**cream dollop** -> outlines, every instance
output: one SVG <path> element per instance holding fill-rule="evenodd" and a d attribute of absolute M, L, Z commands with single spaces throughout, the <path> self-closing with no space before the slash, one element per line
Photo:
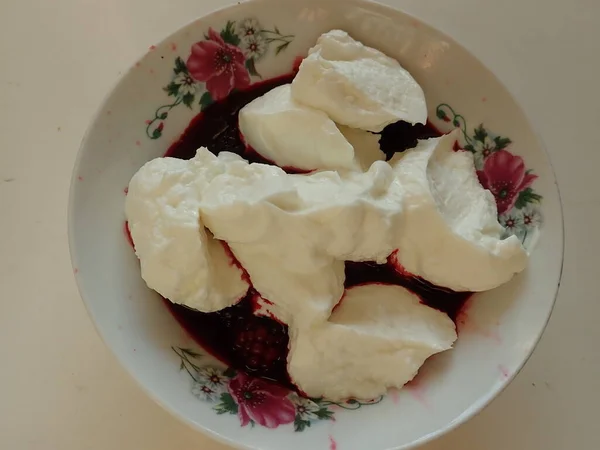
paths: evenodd
<path fill-rule="evenodd" d="M 350 173 L 344 178 L 339 173 L 327 171 L 306 175 L 289 175 L 277 167 L 260 164 L 250 164 L 242 160 L 229 163 L 226 172 L 214 178 L 204 191 L 201 206 L 201 220 L 218 238 L 226 241 L 234 254 L 248 273 L 256 290 L 268 301 L 263 312 L 271 314 L 286 323 L 308 324 L 328 317 L 343 293 L 344 260 L 384 262 L 393 249 L 392 230 L 398 227 L 401 216 L 401 187 L 394 180 L 391 167 L 383 161 L 375 162 L 366 173 Z"/>
<path fill-rule="evenodd" d="M 329 320 L 310 327 L 290 330 L 290 350 L 288 358 L 288 369 L 291 379 L 300 389 L 311 397 L 325 397 L 334 401 L 352 397 L 366 399 L 374 398 L 384 393 L 388 387 L 401 387 L 413 378 L 427 358 L 436 353 L 449 349 L 456 338 L 455 325 L 446 314 L 422 304 L 417 296 L 401 286 L 374 284 L 355 286 L 347 290 L 342 301 L 333 312 Z"/>
<path fill-rule="evenodd" d="M 214 239 L 199 222 L 199 208 L 201 195 L 212 177 L 222 169 L 213 154 L 200 151 L 195 159 L 188 161 L 172 158 L 157 158 L 145 164 L 131 179 L 126 200 L 125 211 L 136 254 L 140 261 L 142 277 L 149 287 L 175 303 L 179 303 L 204 312 L 213 312 L 234 304 L 245 295 L 250 285 L 242 278 L 242 270 L 234 264 L 222 243 Z"/>
<path fill-rule="evenodd" d="M 366 46 L 350 37 L 345 31 L 333 30 L 322 35 L 301 64 L 299 71 L 292 83 L 292 96 L 297 102 L 325 112 L 336 123 L 368 131 L 379 132 L 387 125 L 401 120 L 411 123 L 425 123 L 427 119 L 427 108 L 423 90 L 410 74 L 394 59 L 375 49 Z"/>
<path fill-rule="evenodd" d="M 504 228 L 498 223 L 496 203 L 492 193 L 481 186 L 475 172 L 472 153 L 464 151 L 453 151 L 453 145 L 459 137 L 459 130 L 442 137 L 419 141 L 417 147 L 397 155 L 390 161 L 398 180 L 405 189 L 403 200 L 405 207 L 403 226 L 397 237 L 397 262 L 411 273 L 420 276 L 433 283 L 457 291 L 480 291 L 492 289 L 508 281 L 527 266 L 528 256 L 519 239 L 513 235 L 503 240 Z"/>
<path fill-rule="evenodd" d="M 290 167 L 307 170 L 322 169 L 351 169 L 355 168 L 353 148 L 338 129 L 333 121 L 323 112 L 300 104 L 293 100 L 291 94 L 291 85 L 287 84 L 277 87 L 243 107 L 239 113 L 239 128 L 247 144 L 264 157 L 281 167 Z"/>

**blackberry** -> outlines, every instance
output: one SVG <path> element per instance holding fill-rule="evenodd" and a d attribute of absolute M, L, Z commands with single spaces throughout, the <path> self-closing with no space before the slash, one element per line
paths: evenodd
<path fill-rule="evenodd" d="M 287 353 L 288 337 L 286 327 L 271 319 L 258 317 L 247 318 L 238 331 L 234 339 L 233 350 L 239 360 L 246 366 L 247 370 L 265 375 L 282 365 L 285 366 Z"/>
<path fill-rule="evenodd" d="M 246 320 L 248 316 L 252 316 L 252 311 L 251 306 L 246 302 L 242 300 L 238 304 L 225 308 L 221 310 L 216 313 L 219 317 L 222 326 L 228 329 L 232 329 L 233 330 L 238 328 L 239 324 Z"/>
<path fill-rule="evenodd" d="M 381 137 L 379 141 L 380 148 L 386 155 L 388 160 L 392 158 L 395 153 L 404 151 L 408 149 L 416 147 L 418 139 L 426 139 L 439 136 L 438 131 L 428 125 L 420 124 L 411 124 L 404 121 L 400 121 L 389 125 L 384 128 L 381 133 Z"/>
<path fill-rule="evenodd" d="M 219 123 L 211 140 L 208 146 L 208 149 L 215 154 L 219 154 L 220 152 L 225 151 L 242 155 L 245 150 L 245 146 L 240 138 L 239 131 L 236 125 L 224 121 Z"/>

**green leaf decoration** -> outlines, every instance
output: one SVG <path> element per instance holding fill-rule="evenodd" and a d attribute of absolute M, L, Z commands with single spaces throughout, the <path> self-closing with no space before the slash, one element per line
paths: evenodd
<path fill-rule="evenodd" d="M 152 134 L 151 139 L 157 139 L 161 137 L 162 136 L 162 132 L 161 130 L 157 128 L 158 129 L 153 130 Z"/>
<path fill-rule="evenodd" d="M 159 116 L 158 116 L 160 120 L 164 120 L 168 117 L 168 113 L 166 112 L 161 113 Z"/>
<path fill-rule="evenodd" d="M 175 61 L 174 74 L 186 73 L 187 75 L 188 71 L 187 66 L 181 57 L 177 57 Z"/>
<path fill-rule="evenodd" d="M 223 373 L 224 376 L 228 378 L 232 378 L 236 376 L 236 370 L 230 367 L 228 367 Z"/>
<path fill-rule="evenodd" d="M 515 207 L 518 209 L 523 209 L 527 204 L 526 197 L 523 195 L 524 191 L 522 191 L 519 195 L 516 202 L 515 203 Z"/>
<path fill-rule="evenodd" d="M 481 123 L 477 128 L 474 129 L 474 139 L 478 141 L 483 143 L 488 135 L 487 131 L 485 129 Z"/>
<path fill-rule="evenodd" d="M 498 136 L 493 139 L 496 149 L 497 150 L 501 150 L 507 147 L 512 141 L 508 138 Z"/>
<path fill-rule="evenodd" d="M 179 348 L 180 351 L 184 354 L 193 358 L 201 358 L 202 356 L 202 354 L 198 353 L 194 350 L 186 348 Z"/>
<path fill-rule="evenodd" d="M 217 414 L 223 414 L 228 413 L 233 414 L 237 414 L 238 410 L 238 406 L 235 402 L 232 396 L 228 393 L 222 393 L 220 397 L 221 403 L 217 404 L 214 408 Z"/>
<path fill-rule="evenodd" d="M 233 45 L 238 46 L 240 42 L 240 38 L 238 36 L 235 32 L 235 21 L 228 21 L 225 27 L 220 34 L 222 38 L 225 42 Z"/>
<path fill-rule="evenodd" d="M 529 200 L 530 198 L 530 203 L 540 203 L 543 197 L 539 194 L 535 193 L 532 189 L 531 191 L 528 195 Z"/>
<path fill-rule="evenodd" d="M 170 96 L 177 97 L 179 93 L 179 91 L 180 85 L 173 82 L 170 82 L 167 86 L 162 89 Z"/>
<path fill-rule="evenodd" d="M 213 100 L 211 95 L 207 90 L 201 97 L 199 102 L 202 110 L 209 106 L 213 103 Z"/>
<path fill-rule="evenodd" d="M 299 415 L 296 415 L 296 417 L 294 421 L 294 431 L 297 432 L 301 432 L 311 425 L 310 421 L 301 419 Z"/>
<path fill-rule="evenodd" d="M 475 153 L 475 148 L 470 144 L 466 144 L 464 147 L 464 149 L 469 151 L 473 153 Z"/>
<path fill-rule="evenodd" d="M 326 408 L 320 408 L 319 410 L 315 412 L 315 415 L 321 420 L 330 420 L 333 418 L 334 412 L 329 410 Z"/>
<path fill-rule="evenodd" d="M 191 109 L 192 107 L 193 101 L 194 103 L 195 98 L 194 94 L 190 93 L 187 93 L 183 96 L 182 101 L 184 104 L 186 106 Z"/>
<path fill-rule="evenodd" d="M 440 108 L 438 108 L 436 112 L 436 116 L 440 119 L 445 120 L 447 117 L 447 115 L 445 111 Z"/>
<path fill-rule="evenodd" d="M 262 78 L 262 77 L 257 71 L 255 66 L 255 62 L 254 58 L 249 58 L 248 60 L 247 58 L 245 65 L 250 75 Z"/>
<path fill-rule="evenodd" d="M 288 47 L 291 42 L 287 42 L 280 44 L 276 49 L 276 50 L 275 54 L 278 55 Z"/>
<path fill-rule="evenodd" d="M 515 205 L 517 209 L 522 209 L 530 203 L 540 203 L 543 197 L 540 195 L 534 192 L 532 188 L 527 188 L 522 191 L 519 194 Z"/>
<path fill-rule="evenodd" d="M 281 34 L 277 26 L 274 26 L 274 29 L 275 33 L 281 35 Z"/>
<path fill-rule="evenodd" d="M 229 413 L 229 411 L 226 406 L 221 403 L 219 403 L 213 408 L 215 412 L 219 415 Z"/>

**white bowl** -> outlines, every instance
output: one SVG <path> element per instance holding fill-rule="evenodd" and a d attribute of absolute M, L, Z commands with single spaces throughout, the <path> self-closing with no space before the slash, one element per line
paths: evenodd
<path fill-rule="evenodd" d="M 359 0 L 299 0 L 282 5 L 280 0 L 249 1 L 210 14 L 189 24 L 149 50 L 121 79 L 95 116 L 79 152 L 70 192 L 69 227 L 72 261 L 82 297 L 102 337 L 121 362 L 146 391 L 164 407 L 194 427 L 237 447 L 268 449 L 405 449 L 421 444 L 459 425 L 484 407 L 509 383 L 531 354 L 550 316 L 559 282 L 562 262 L 563 236 L 561 208 L 556 183 L 548 158 L 523 112 L 501 83 L 477 60 L 453 40 L 416 19 L 392 8 Z M 192 341 L 167 310 L 158 295 L 147 288 L 140 277 L 139 265 L 124 233 L 124 190 L 135 171 L 149 160 L 162 155 L 209 99 L 204 83 L 195 81 L 189 89 L 183 86 L 192 45 L 205 39 L 211 27 L 225 39 L 246 51 L 247 65 L 253 82 L 290 72 L 297 56 L 304 56 L 320 34 L 334 28 L 344 29 L 354 37 L 398 59 L 420 83 L 426 93 L 431 121 L 445 132 L 458 125 L 463 131 L 462 145 L 475 151 L 478 168 L 486 172 L 490 182 L 505 182 L 510 189 L 500 194 L 504 221 L 516 225 L 515 231 L 532 251 L 529 269 L 501 288 L 474 296 L 458 322 L 459 338 L 454 349 L 429 359 L 415 382 L 398 392 L 391 392 L 375 404 L 316 402 L 305 404 L 291 394 L 286 397 L 273 394 L 270 409 L 262 410 L 230 396 L 216 378 L 212 388 L 223 396 L 202 398 L 212 365 L 226 384 L 231 375 Z M 265 54 L 252 54 L 244 34 L 254 28 L 264 30 L 255 35 Z M 216 97 L 234 86 L 227 80 L 215 79 L 208 84 Z M 280 413 L 292 403 L 298 412 L 295 424 L 287 422 Z M 260 426 L 271 418 L 276 428 Z M 250 418 L 256 426 L 241 426 Z"/>

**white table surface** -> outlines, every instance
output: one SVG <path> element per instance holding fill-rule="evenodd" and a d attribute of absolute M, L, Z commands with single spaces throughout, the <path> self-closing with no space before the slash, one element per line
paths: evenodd
<path fill-rule="evenodd" d="M 73 278 L 67 246 L 66 211 L 70 174 L 79 143 L 93 112 L 119 75 L 150 45 L 193 18 L 227 3 L 221 0 L 1 0 L 0 5 L 0 290 L 0 449 L 13 450 L 227 449 L 171 417 L 148 397 L 122 369 L 98 337 L 80 299 Z M 504 393 L 477 417 L 445 437 L 424 448 L 428 450 L 592 450 L 600 448 L 600 428 L 596 420 L 600 397 L 600 297 L 599 293 L 600 215 L 600 146 L 597 139 L 600 115 L 600 2 L 596 0 L 387 0 L 454 36 L 492 69 L 518 98 L 546 141 L 561 186 L 566 226 L 566 248 L 564 273 L 556 308 L 542 340 L 526 367 Z"/>

